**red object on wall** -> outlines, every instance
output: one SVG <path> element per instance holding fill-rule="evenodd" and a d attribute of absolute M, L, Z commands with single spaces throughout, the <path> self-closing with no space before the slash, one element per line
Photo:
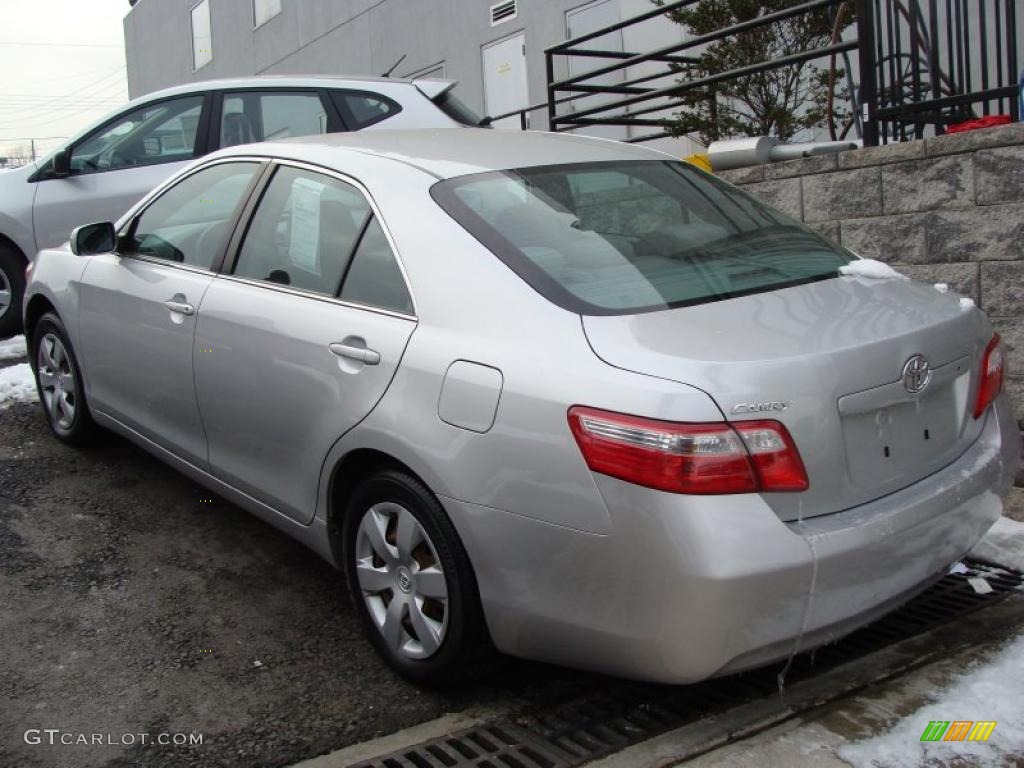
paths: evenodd
<path fill-rule="evenodd" d="M 992 115 L 969 120 L 960 123 L 952 124 L 946 127 L 946 133 L 958 133 L 1002 125 L 1008 124 L 1012 122 L 1012 118 L 1008 115 Z"/>

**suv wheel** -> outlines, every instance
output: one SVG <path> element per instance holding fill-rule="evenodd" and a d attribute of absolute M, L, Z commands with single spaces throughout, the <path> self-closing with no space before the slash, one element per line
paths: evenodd
<path fill-rule="evenodd" d="M 0 340 L 18 333 L 21 329 L 21 307 L 25 286 L 25 263 L 20 254 L 8 246 L 0 243 Z"/>
<path fill-rule="evenodd" d="M 403 472 L 390 470 L 371 475 L 352 493 L 343 528 L 343 557 L 350 594 L 375 649 L 399 674 L 414 683 L 435 686 L 454 685 L 476 675 L 492 648 L 484 621 L 476 581 L 470 563 L 452 524 L 437 500 L 419 480 Z"/>

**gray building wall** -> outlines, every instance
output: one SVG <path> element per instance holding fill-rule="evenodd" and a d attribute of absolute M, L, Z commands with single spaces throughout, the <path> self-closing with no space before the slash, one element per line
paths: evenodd
<path fill-rule="evenodd" d="M 283 12 L 254 29 L 252 0 L 210 0 L 213 60 L 195 72 L 192 66 L 191 10 L 198 0 L 140 0 L 124 20 L 129 92 L 133 98 L 167 86 L 222 77 L 277 74 L 381 75 L 404 54 L 406 58 L 393 74 L 403 77 L 444 61 L 446 78 L 458 80 L 457 96 L 484 115 L 483 45 L 525 32 L 530 105 L 546 101 L 545 49 L 566 39 L 566 11 L 595 4 L 595 0 L 518 0 L 518 17 L 492 27 L 489 8 L 498 0 L 283 0 Z M 660 17 L 625 31 L 622 42 L 627 50 L 644 51 L 682 38 L 682 27 Z M 651 9 L 650 0 L 609 0 L 618 6 L 620 19 Z M 689 142 L 672 140 L 654 145 L 678 155 L 701 149 Z M 533 114 L 532 128 L 546 128 L 546 113 L 542 110 Z M 567 75 L 560 60 L 555 77 Z M 629 77 L 650 71 L 638 68 Z"/>

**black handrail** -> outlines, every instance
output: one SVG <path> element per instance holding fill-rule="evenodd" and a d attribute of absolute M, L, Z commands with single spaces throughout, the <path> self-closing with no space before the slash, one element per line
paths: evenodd
<path fill-rule="evenodd" d="M 687 94 L 712 84 L 827 58 L 835 68 L 835 57 L 857 55 L 857 84 L 846 61 L 851 106 L 856 114 L 850 127 L 861 136 L 865 145 L 922 137 L 927 130 L 940 134 L 953 122 L 994 113 L 1020 115 L 1019 52 L 1024 46 L 1024 29 L 1018 29 L 1016 5 L 1023 0 L 795 0 L 790 7 L 642 53 L 597 49 L 591 41 L 701 1 L 679 0 L 546 48 L 547 101 L 490 118 L 491 122 L 516 116 L 525 130 L 531 112 L 546 110 L 549 130 L 562 131 L 599 124 L 666 129 L 629 139 L 633 142 L 669 136 L 666 120 L 643 116 L 687 106 Z M 856 24 L 840 36 L 841 22 L 830 45 L 799 51 L 770 61 L 754 62 L 722 72 L 699 72 L 700 47 L 807 14 L 834 8 L 837 17 L 851 6 L 856 9 Z M 556 59 L 569 62 L 574 59 L 607 59 L 609 63 L 556 79 Z M 642 64 L 665 64 L 651 73 L 610 83 L 593 81 Z M 640 85 L 673 76 L 673 84 L 656 88 Z M 568 111 L 558 109 L 583 99 L 586 106 Z M 610 97 L 595 105 L 595 95 Z"/>

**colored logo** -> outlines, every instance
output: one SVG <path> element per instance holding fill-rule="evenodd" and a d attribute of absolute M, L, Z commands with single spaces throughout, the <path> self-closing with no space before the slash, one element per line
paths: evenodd
<path fill-rule="evenodd" d="M 971 741 L 984 742 L 988 740 L 997 725 L 997 721 L 930 721 L 920 739 L 923 742 L 952 741 Z"/>

